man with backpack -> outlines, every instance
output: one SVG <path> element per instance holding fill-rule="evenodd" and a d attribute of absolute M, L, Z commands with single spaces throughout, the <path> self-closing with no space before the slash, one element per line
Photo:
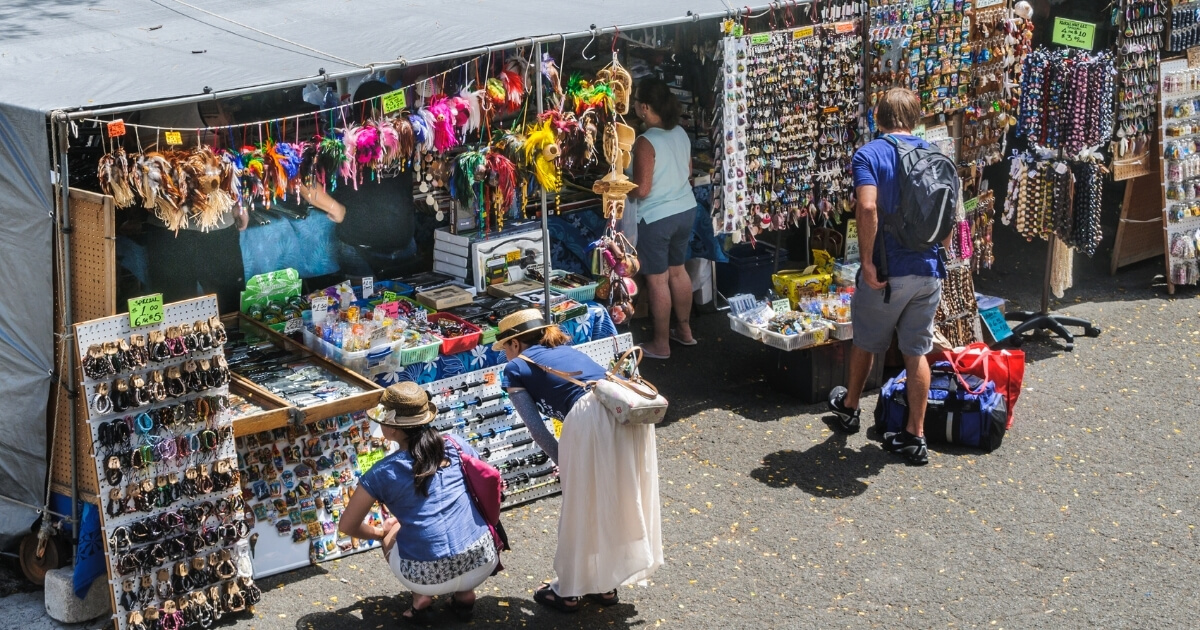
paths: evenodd
<path fill-rule="evenodd" d="M 929 462 L 923 424 L 930 383 L 930 367 L 925 355 L 932 351 L 935 317 L 941 294 L 941 279 L 945 274 L 940 248 L 953 226 L 960 185 L 954 163 L 911 133 L 923 114 L 919 96 L 910 90 L 895 87 L 884 94 L 876 108 L 875 119 L 882 136 L 859 149 L 853 159 L 858 234 L 862 263 L 852 304 L 854 335 L 848 387 L 836 387 L 830 395 L 829 406 L 842 432 L 855 433 L 860 429 L 860 398 L 876 354 L 886 353 L 895 332 L 907 373 L 908 420 L 904 430 L 884 435 L 884 448 L 900 455 L 911 465 L 923 465 Z"/>

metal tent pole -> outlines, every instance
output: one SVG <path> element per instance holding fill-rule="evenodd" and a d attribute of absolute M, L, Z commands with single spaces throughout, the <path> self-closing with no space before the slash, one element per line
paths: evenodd
<path fill-rule="evenodd" d="M 63 303 L 63 335 L 60 342 L 60 351 L 67 354 L 67 373 L 58 375 L 60 386 L 68 388 L 68 433 L 70 444 L 71 490 L 71 516 L 73 548 L 77 544 L 79 532 L 78 503 L 79 492 L 78 487 L 76 419 L 76 400 L 78 393 L 74 383 L 75 365 L 73 322 L 71 291 L 71 271 L 70 240 L 71 230 L 69 203 L 69 167 L 68 163 L 69 119 L 65 114 L 58 119 L 59 148 L 59 190 L 61 207 L 59 220 L 63 263 L 60 299 Z"/>
<path fill-rule="evenodd" d="M 551 247 L 549 233 L 547 199 L 547 194 L 545 188 L 540 186 L 540 194 L 543 252 L 544 321 L 550 324 L 553 320 L 551 306 Z M 542 42 L 536 42 L 534 50 L 534 58 L 536 81 L 537 112 L 540 117 L 544 109 L 544 97 L 543 74 L 541 70 L 542 56 Z"/>

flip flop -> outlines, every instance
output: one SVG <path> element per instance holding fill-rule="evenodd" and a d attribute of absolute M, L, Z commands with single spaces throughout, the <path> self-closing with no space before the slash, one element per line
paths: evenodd
<path fill-rule="evenodd" d="M 645 344 L 637 344 L 642 349 L 644 358 L 647 358 L 659 360 L 668 360 L 670 357 L 670 355 L 661 355 L 653 352 L 646 348 Z"/>
<path fill-rule="evenodd" d="M 675 329 L 671 329 L 669 335 L 669 340 L 684 346 L 696 346 L 699 342 L 693 338 L 690 342 L 684 340 L 680 337 Z"/>

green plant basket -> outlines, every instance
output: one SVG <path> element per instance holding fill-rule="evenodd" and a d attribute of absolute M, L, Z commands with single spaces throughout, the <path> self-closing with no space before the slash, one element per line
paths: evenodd
<path fill-rule="evenodd" d="M 441 338 L 435 341 L 425 345 L 403 349 L 399 351 L 398 363 L 403 366 L 433 361 L 438 358 L 442 342 Z"/>

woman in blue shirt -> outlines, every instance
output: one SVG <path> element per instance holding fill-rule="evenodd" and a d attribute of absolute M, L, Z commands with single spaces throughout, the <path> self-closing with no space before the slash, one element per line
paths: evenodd
<path fill-rule="evenodd" d="M 380 425 L 384 438 L 398 444 L 398 450 L 376 463 L 361 479 L 338 523 L 339 531 L 356 538 L 382 540 L 389 565 L 400 583 L 413 592 L 412 605 L 402 614 L 413 621 L 427 621 L 431 614 L 432 596 L 453 594 L 448 606 L 459 619 L 470 620 L 475 600 L 474 590 L 497 569 L 499 558 L 490 530 L 472 502 L 462 471 L 459 450 L 478 458 L 477 452 L 467 444 L 447 446 L 445 439 L 430 423 L 438 412 L 421 386 L 408 382 L 390 386 L 384 393 L 380 405 L 367 414 Z M 380 529 L 363 522 L 377 501 L 391 514 Z"/>
<path fill-rule="evenodd" d="M 562 491 L 557 548 L 554 563 L 556 579 L 543 583 L 534 596 L 537 603 L 568 613 L 577 612 L 580 596 L 606 607 L 618 603 L 617 586 L 646 580 L 663 562 L 655 437 L 653 425 L 618 424 L 591 391 L 577 383 L 604 379 L 605 370 L 586 355 L 568 345 L 569 339 L 556 324 L 546 324 L 538 310 L 528 308 L 501 319 L 493 349 L 504 351 L 509 361 L 504 370 L 504 388 L 534 439 L 558 464 Z M 546 428 L 542 414 L 562 420 L 561 442 Z"/>

